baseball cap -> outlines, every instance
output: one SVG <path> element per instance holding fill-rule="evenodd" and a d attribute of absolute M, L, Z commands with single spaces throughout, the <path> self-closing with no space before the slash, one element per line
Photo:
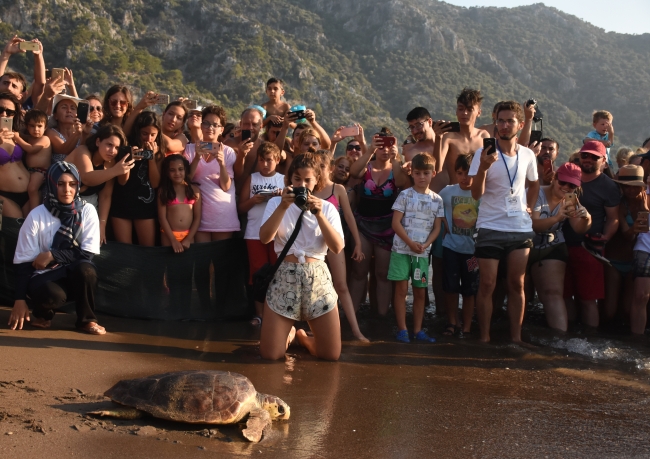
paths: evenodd
<path fill-rule="evenodd" d="M 606 148 L 602 142 L 593 140 L 595 141 L 589 141 L 585 142 L 580 151 L 580 154 L 584 152 L 593 154 L 599 156 L 606 157 L 607 153 Z"/>
<path fill-rule="evenodd" d="M 582 186 L 581 185 L 581 178 L 582 172 L 579 166 L 573 163 L 568 162 L 561 165 L 556 171 L 557 176 L 558 180 L 565 182 L 570 183 L 578 187 Z"/>

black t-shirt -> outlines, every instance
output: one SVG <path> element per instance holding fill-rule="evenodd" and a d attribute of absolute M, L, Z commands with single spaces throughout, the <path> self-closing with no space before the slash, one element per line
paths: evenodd
<path fill-rule="evenodd" d="M 587 233 L 591 235 L 598 233 L 603 233 L 606 219 L 606 207 L 614 207 L 620 204 L 621 194 L 618 185 L 606 175 L 602 174 L 595 179 L 589 182 L 582 182 L 582 194 L 578 197 L 580 204 L 584 206 L 591 215 L 592 219 L 592 224 Z M 566 220 L 563 227 L 563 233 L 568 246 L 580 246 L 585 236 L 576 234 L 569 223 L 569 220 Z"/>

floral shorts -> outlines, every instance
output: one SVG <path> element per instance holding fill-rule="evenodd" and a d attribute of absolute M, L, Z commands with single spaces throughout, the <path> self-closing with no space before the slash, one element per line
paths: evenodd
<path fill-rule="evenodd" d="M 268 288 L 266 299 L 269 308 L 281 316 L 298 321 L 309 321 L 336 309 L 338 297 L 333 286 L 329 269 L 323 260 L 311 263 L 300 263 L 282 262 Z"/>

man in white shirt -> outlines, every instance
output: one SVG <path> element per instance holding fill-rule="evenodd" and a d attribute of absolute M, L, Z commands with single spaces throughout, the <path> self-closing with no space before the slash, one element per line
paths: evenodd
<path fill-rule="evenodd" d="M 490 325 L 492 313 L 492 294 L 496 285 L 499 263 L 502 259 L 507 262 L 508 306 L 512 342 L 521 343 L 521 329 L 524 313 L 524 277 L 533 236 L 532 221 L 529 213 L 537 199 L 539 188 L 535 154 L 529 149 L 517 144 L 517 134 L 524 126 L 524 113 L 520 104 L 512 100 L 499 104 L 496 123 L 498 134 L 495 148 L 479 149 L 474 156 L 469 173 L 473 177 L 472 196 L 475 200 L 481 199 L 476 226 L 478 230 L 475 254 L 479 261 L 480 283 L 476 303 L 482 343 L 490 342 Z M 526 180 L 530 182 L 526 193 Z"/>

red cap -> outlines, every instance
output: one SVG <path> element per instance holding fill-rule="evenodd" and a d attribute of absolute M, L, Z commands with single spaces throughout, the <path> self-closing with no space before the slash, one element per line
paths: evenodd
<path fill-rule="evenodd" d="M 585 152 L 604 157 L 608 156 L 607 155 L 606 148 L 602 142 L 593 140 L 595 141 L 586 141 L 580 151 L 580 153 Z"/>
<path fill-rule="evenodd" d="M 581 178 L 582 172 L 579 166 L 573 163 L 567 162 L 560 166 L 556 171 L 558 180 L 565 182 L 570 183 L 578 187 L 582 186 L 581 185 Z"/>

